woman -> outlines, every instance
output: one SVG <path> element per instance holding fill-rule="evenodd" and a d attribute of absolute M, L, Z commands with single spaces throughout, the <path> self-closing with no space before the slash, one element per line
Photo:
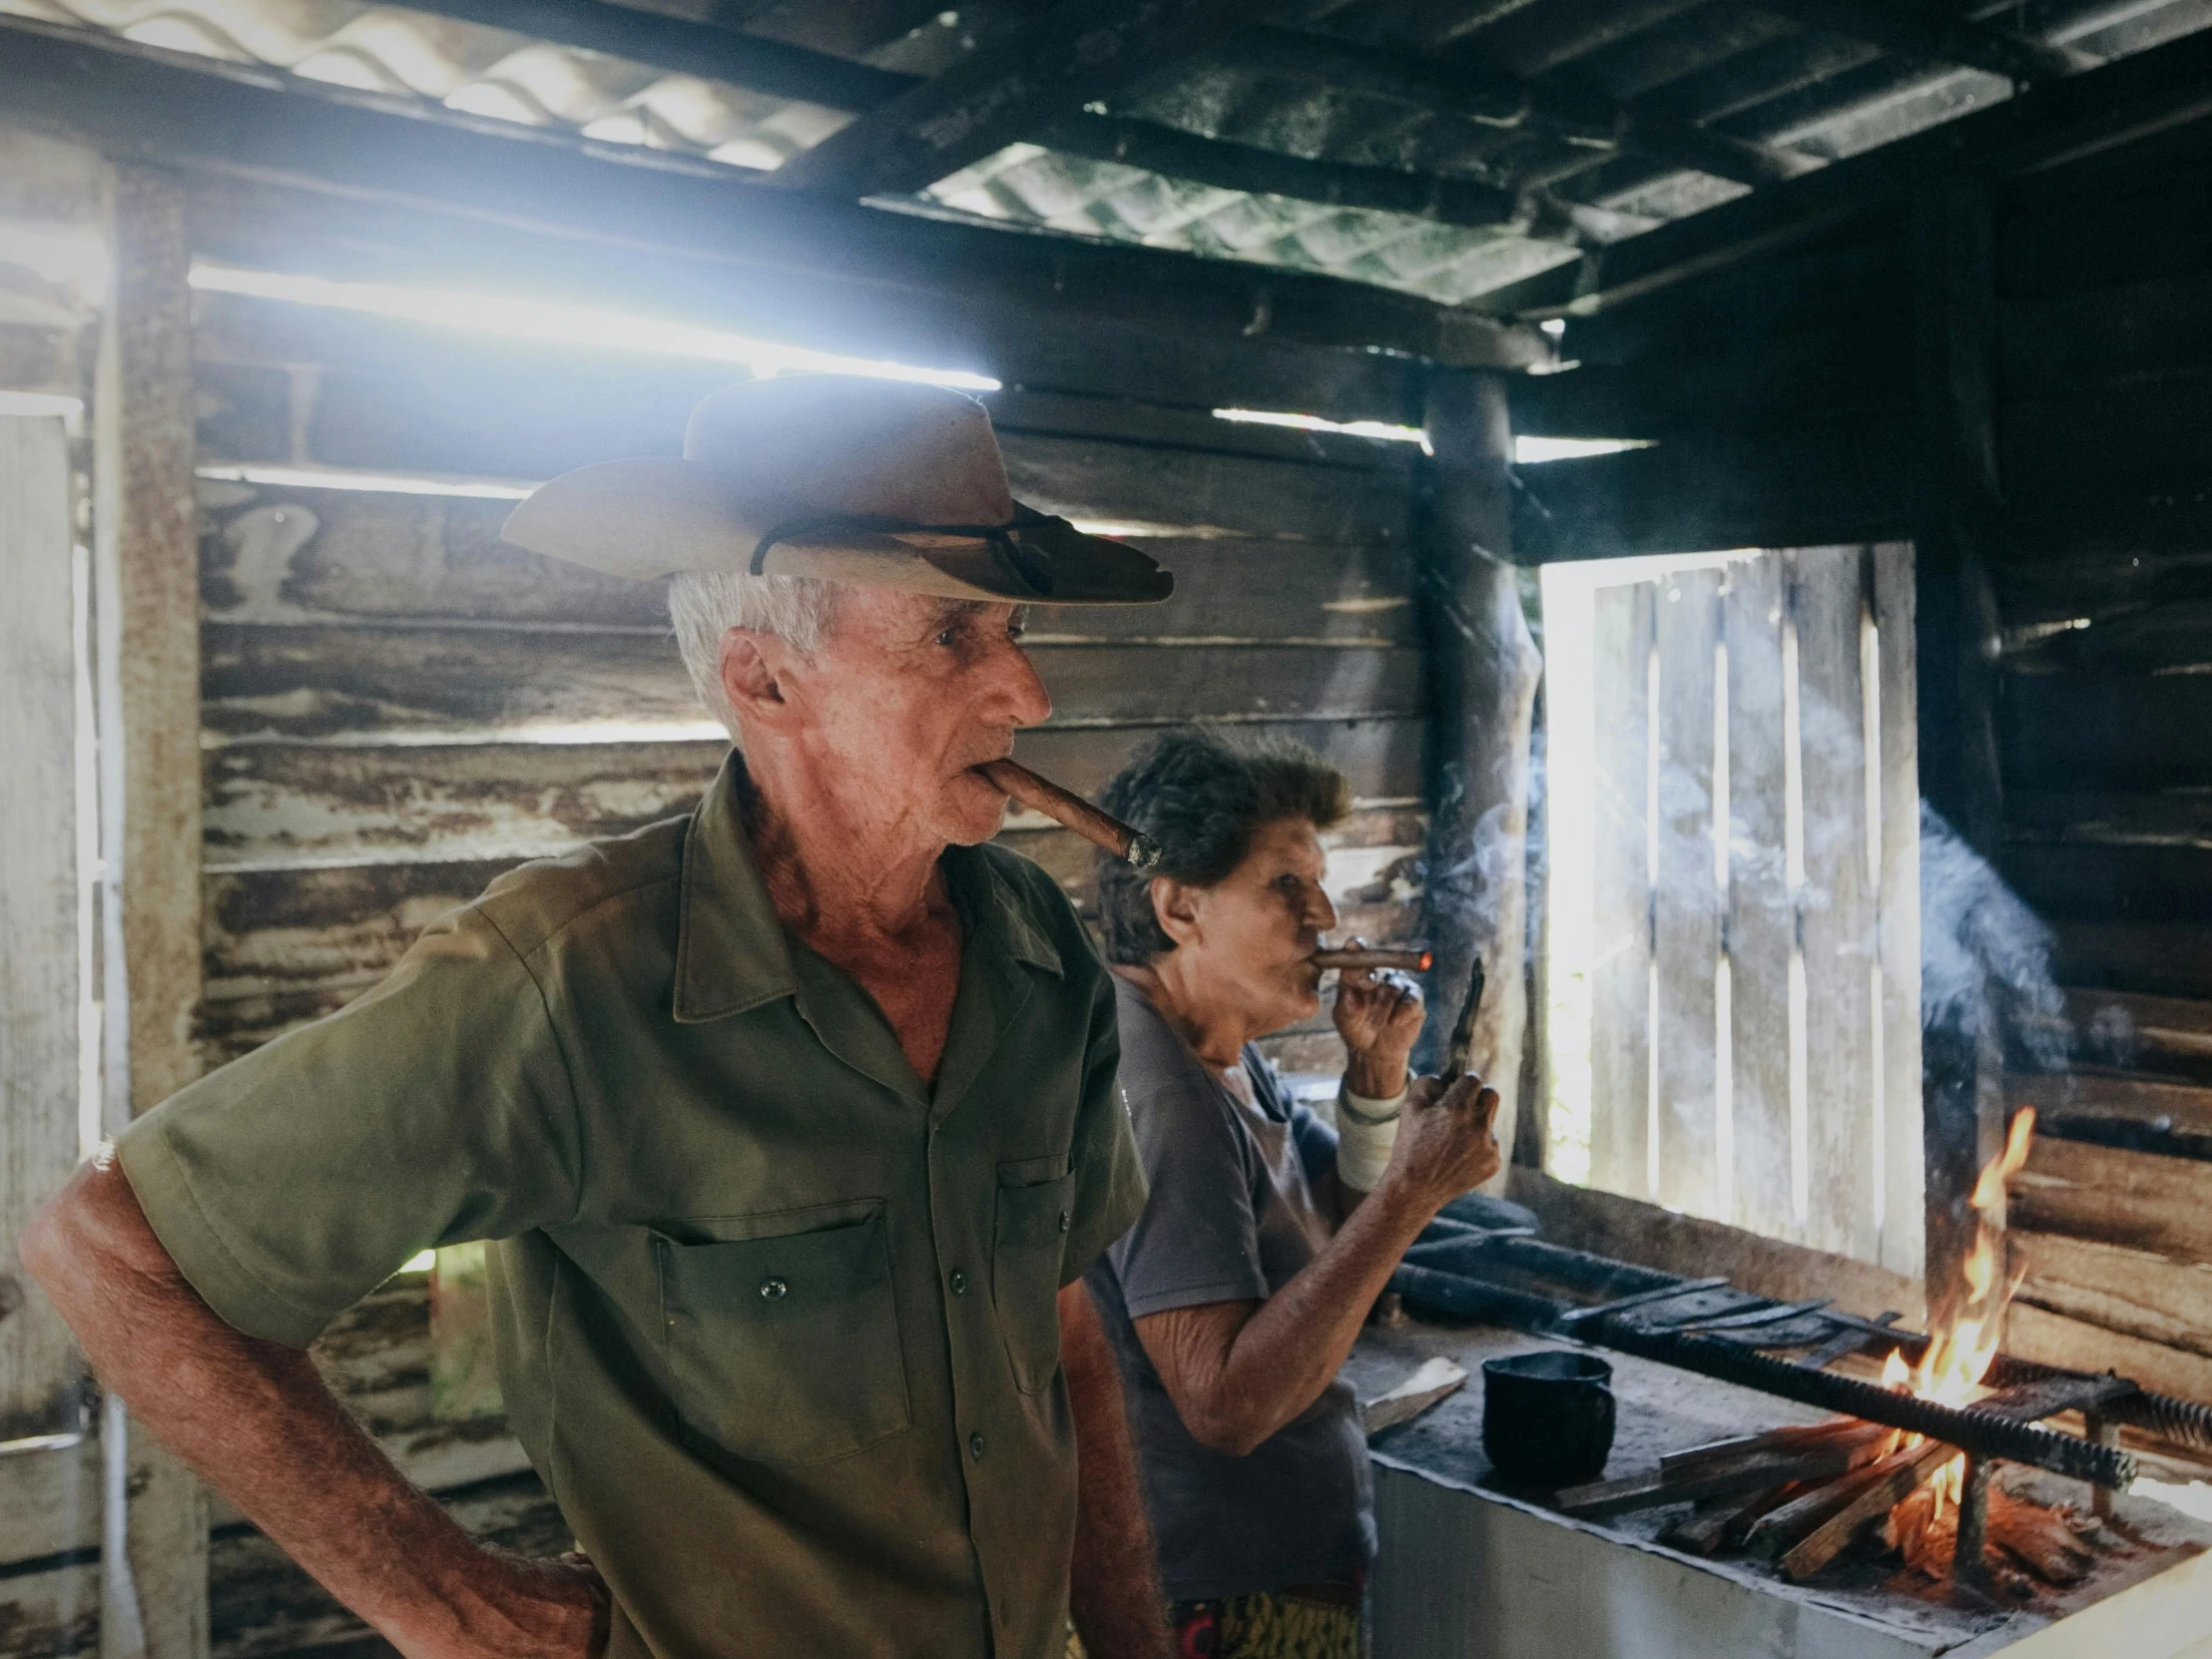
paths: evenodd
<path fill-rule="evenodd" d="M 1090 1273 L 1091 1290 L 1119 1353 L 1161 1565 L 1183 1652 L 1233 1659 L 1352 1659 L 1360 1650 L 1360 1590 L 1374 1550 L 1371 1480 L 1355 1396 L 1336 1376 L 1398 1258 L 1441 1205 L 1496 1173 L 1500 1158 L 1489 1128 L 1498 1097 L 1475 1080 L 1408 1079 L 1405 1065 L 1424 1012 L 1417 988 L 1398 976 L 1343 975 L 1333 1017 L 1350 1055 L 1339 1104 L 1341 1140 L 1291 1097 L 1252 1040 L 1311 1017 L 1321 1006 L 1315 951 L 1334 922 L 1320 834 L 1348 813 L 1347 782 L 1303 746 L 1237 744 L 1189 731 L 1159 739 L 1109 785 L 1102 802 L 1158 841 L 1163 857 L 1150 873 L 1102 861 L 1099 907 L 1119 1000 L 1122 1086 L 1152 1191 L 1145 1215 Z"/>

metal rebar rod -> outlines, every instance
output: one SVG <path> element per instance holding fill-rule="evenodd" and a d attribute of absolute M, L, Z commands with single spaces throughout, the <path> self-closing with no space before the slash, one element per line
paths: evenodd
<path fill-rule="evenodd" d="M 2091 1443 L 2117 1448 L 2119 1444 L 2119 1425 L 2099 1410 L 2084 1411 L 2085 1436 Z M 2113 1493 L 2099 1484 L 2091 1487 L 2092 1512 L 2099 1519 L 2111 1519 L 2113 1514 Z"/>
<path fill-rule="evenodd" d="M 1970 1453 L 1966 1458 L 1960 1490 L 1952 1573 L 1953 1581 L 1981 1589 L 1987 1585 L 1986 1554 L 1990 1460 Z"/>
<path fill-rule="evenodd" d="M 1628 1320 L 1599 1320 L 1580 1328 L 1585 1340 L 1702 1375 L 1941 1440 L 1982 1456 L 2000 1456 L 2073 1478 L 2121 1489 L 2131 1483 L 2138 1469 L 2134 1457 L 2127 1452 L 1967 1406 L 1955 1407 L 1832 1373 L 1808 1371 L 1720 1339 L 1685 1337 L 1643 1330 Z"/>

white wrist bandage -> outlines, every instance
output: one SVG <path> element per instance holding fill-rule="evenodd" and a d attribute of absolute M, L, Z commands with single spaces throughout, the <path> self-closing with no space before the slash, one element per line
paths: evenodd
<path fill-rule="evenodd" d="M 1363 1193 L 1378 1190 L 1390 1158 L 1398 1132 L 1398 1120 L 1410 1090 L 1402 1090 L 1390 1100 L 1377 1100 L 1357 1095 L 1348 1088 L 1341 1088 L 1339 1100 L 1337 1166 L 1341 1183 Z"/>

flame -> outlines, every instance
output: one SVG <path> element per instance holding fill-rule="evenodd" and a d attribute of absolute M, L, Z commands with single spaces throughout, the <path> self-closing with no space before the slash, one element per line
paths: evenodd
<path fill-rule="evenodd" d="M 1934 1334 L 1918 1367 L 1910 1370 L 1894 1350 L 1882 1376 L 1885 1386 L 1910 1388 L 1913 1393 L 1951 1406 L 1965 1406 L 1982 1395 L 1981 1381 L 1998 1353 L 2003 1314 L 2015 1285 L 1999 1283 L 2000 1216 L 2008 1180 L 2025 1166 L 2036 1120 L 2033 1107 L 2021 1107 L 2009 1122 L 2004 1150 L 1981 1169 L 1968 1202 L 1976 1216 L 1975 1239 L 1961 1267 L 1968 1295 L 1947 1329 Z M 1964 1456 L 1949 1458 L 1930 1482 L 1934 1503 L 1931 1523 L 1941 1518 L 1947 1503 L 1955 1503 L 1962 1488 Z M 1901 1443 L 1907 1448 L 1921 1443 L 1922 1437 L 1907 1435 Z"/>

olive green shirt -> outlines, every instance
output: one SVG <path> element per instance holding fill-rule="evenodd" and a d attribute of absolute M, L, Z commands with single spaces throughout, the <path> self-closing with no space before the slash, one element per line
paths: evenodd
<path fill-rule="evenodd" d="M 949 848 L 941 863 L 965 929 L 957 998 L 935 1086 L 919 1081 L 874 1003 L 844 973 L 786 934 L 755 868 L 740 825 L 733 761 L 693 815 L 514 871 L 428 930 L 386 981 L 339 1014 L 281 1038 L 180 1093 L 122 1135 L 121 1161 L 157 1235 L 216 1313 L 247 1334 L 300 1347 L 422 1248 L 491 1238 L 497 1355 L 512 1427 L 615 1595 L 612 1656 L 1056 1656 L 1062 1649 L 1075 1512 L 1076 1446 L 1060 1359 L 1056 1298 L 1139 1215 L 1145 1192 L 1116 1078 L 1112 985 L 1066 899 L 1043 872 L 1000 847 Z"/>

